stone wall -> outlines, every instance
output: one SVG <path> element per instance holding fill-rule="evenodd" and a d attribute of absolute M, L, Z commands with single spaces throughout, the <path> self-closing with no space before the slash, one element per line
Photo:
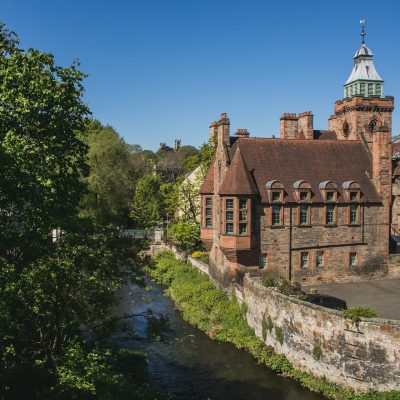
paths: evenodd
<path fill-rule="evenodd" d="M 282 294 L 273 289 L 262 286 L 258 280 L 246 275 L 243 287 L 236 286 L 237 299 L 247 304 L 247 321 L 258 337 L 262 338 L 267 345 L 273 346 L 278 353 L 284 354 L 297 369 L 308 372 L 316 376 L 325 377 L 330 381 L 364 391 L 371 390 L 387 391 L 400 389 L 400 321 L 373 319 L 362 320 L 358 326 L 343 317 L 341 312 L 313 305 Z"/>
<path fill-rule="evenodd" d="M 354 226 L 348 224 L 348 205 L 337 204 L 337 225 L 330 227 L 325 226 L 325 215 L 323 206 L 312 206 L 310 210 L 312 224 L 308 226 L 298 226 L 296 222 L 298 218 L 298 207 L 285 206 L 283 210 L 283 226 L 270 226 L 270 207 L 264 208 L 264 214 L 261 218 L 261 252 L 266 256 L 267 264 L 262 272 L 269 275 L 281 275 L 295 281 L 311 283 L 326 282 L 343 282 L 385 277 L 388 273 L 385 263 L 387 251 L 386 244 L 389 233 L 389 225 L 376 223 L 382 220 L 383 207 L 378 205 L 362 206 L 360 213 L 361 224 Z M 302 269 L 300 265 L 300 258 L 301 252 L 308 252 L 308 267 Z M 316 252 L 323 252 L 324 265 L 316 268 Z M 357 253 L 357 266 L 350 267 L 349 258 L 351 253 Z M 292 227 L 290 227 L 290 212 L 292 208 Z"/>

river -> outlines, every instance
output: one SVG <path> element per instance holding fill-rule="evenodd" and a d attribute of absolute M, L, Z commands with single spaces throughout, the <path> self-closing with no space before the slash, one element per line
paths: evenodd
<path fill-rule="evenodd" d="M 294 381 L 277 375 L 266 367 L 258 364 L 249 354 L 227 343 L 221 343 L 211 340 L 207 335 L 186 323 L 183 319 L 179 311 L 175 309 L 173 303 L 163 293 L 163 289 L 148 277 L 147 282 L 147 290 L 138 287 L 126 288 L 121 292 L 119 308 L 119 312 L 132 313 L 140 313 L 149 309 L 156 313 L 161 313 L 169 318 L 169 329 L 163 341 L 151 341 L 147 339 L 146 330 L 146 320 L 142 318 L 131 319 L 129 323 L 138 337 L 126 341 L 116 337 L 116 342 L 120 346 L 145 352 L 148 356 L 150 374 L 155 386 L 163 391 L 167 391 L 180 400 L 315 400 L 325 400 L 323 396 L 306 390 Z"/>

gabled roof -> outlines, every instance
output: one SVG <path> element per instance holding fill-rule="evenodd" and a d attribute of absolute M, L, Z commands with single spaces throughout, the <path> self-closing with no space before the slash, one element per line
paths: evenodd
<path fill-rule="evenodd" d="M 219 194 L 224 195 L 257 195 L 258 193 L 257 187 L 251 175 L 241 154 L 240 145 L 238 144 L 234 153 L 233 158 L 223 182 L 219 190 Z M 239 141 L 235 143 L 240 143 L 240 139 Z"/>
<path fill-rule="evenodd" d="M 213 160 L 202 184 L 200 187 L 199 193 L 202 194 L 213 194 L 214 192 L 214 165 L 215 161 Z"/>
<path fill-rule="evenodd" d="M 265 185 L 267 181 L 276 180 L 282 183 L 286 194 L 285 201 L 290 202 L 295 202 L 293 183 L 298 180 L 305 180 L 310 184 L 313 195 L 312 202 L 323 202 L 322 196 L 319 187 L 320 183 L 328 180 L 336 183 L 339 193 L 338 202 L 344 201 L 342 183 L 348 181 L 359 182 L 364 201 L 375 203 L 381 203 L 381 199 L 367 173 L 372 177 L 372 163 L 362 141 L 314 140 L 294 140 L 259 138 L 240 138 L 234 144 L 231 151 L 234 155 L 240 145 L 240 157 L 235 156 L 223 184 L 223 192 L 227 194 L 245 194 L 244 191 L 254 193 L 255 188 L 250 186 L 251 182 L 250 178 L 254 178 L 262 202 L 268 203 L 267 191 Z M 247 171 L 239 171 L 244 168 Z"/>

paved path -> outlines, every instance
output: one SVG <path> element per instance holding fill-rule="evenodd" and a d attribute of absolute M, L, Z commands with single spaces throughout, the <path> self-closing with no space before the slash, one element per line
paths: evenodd
<path fill-rule="evenodd" d="M 346 300 L 348 307 L 361 306 L 374 308 L 377 312 L 379 318 L 395 319 L 400 320 L 400 278 L 394 279 L 378 280 L 352 283 L 338 284 L 328 284 L 304 286 L 303 290 L 307 292 L 312 288 L 316 288 L 319 294 L 328 294 Z"/>

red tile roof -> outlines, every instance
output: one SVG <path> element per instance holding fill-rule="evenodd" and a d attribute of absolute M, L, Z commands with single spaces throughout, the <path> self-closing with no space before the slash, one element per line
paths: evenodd
<path fill-rule="evenodd" d="M 252 176 L 251 175 L 241 154 L 240 145 L 237 145 L 233 158 L 223 182 L 219 190 L 219 194 L 224 195 L 249 195 L 258 194 L 257 187 Z"/>
<path fill-rule="evenodd" d="M 293 183 L 298 180 L 306 180 L 311 186 L 314 202 L 323 202 L 319 186 L 321 182 L 329 180 L 335 182 L 339 191 L 338 202 L 343 201 L 342 190 L 342 183 L 346 181 L 354 181 L 360 184 L 362 194 L 365 201 L 373 203 L 381 203 L 381 199 L 367 173 L 372 176 L 372 162 L 362 142 L 358 141 L 317 140 L 294 140 L 259 138 L 240 138 L 233 145 L 231 152 L 234 156 L 240 142 L 240 151 L 243 164 L 247 166 L 247 172 L 241 172 L 237 170 L 241 162 L 239 159 L 231 164 L 236 170 L 229 179 L 229 184 L 234 186 L 230 194 L 239 187 L 242 192 L 242 184 L 249 191 L 249 176 L 253 176 L 263 203 L 267 203 L 268 201 L 265 185 L 268 180 L 278 180 L 283 184 L 287 195 L 285 201 L 295 202 Z M 228 192 L 228 186 L 223 191 Z"/>
<path fill-rule="evenodd" d="M 199 190 L 200 194 L 213 194 L 214 192 L 214 162 L 213 160 L 204 180 Z"/>

